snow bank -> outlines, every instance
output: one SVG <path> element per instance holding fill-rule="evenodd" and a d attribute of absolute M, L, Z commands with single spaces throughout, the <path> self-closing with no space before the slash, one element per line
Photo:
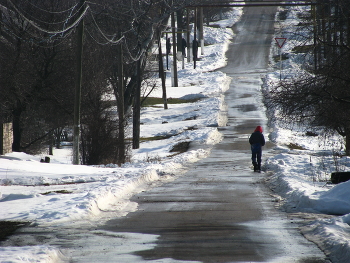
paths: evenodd
<path fill-rule="evenodd" d="M 25 247 L 0 247 L 0 262 L 22 263 L 25 262 L 44 262 L 46 263 L 63 262 L 64 257 L 58 250 L 52 247 L 42 246 L 29 246 Z M 13 255 L 10 259 L 9 255 Z"/>
<path fill-rule="evenodd" d="M 269 173 L 267 183 L 275 193 L 282 197 L 281 206 L 287 212 L 296 212 L 335 215 L 331 218 L 321 219 L 325 217 L 321 215 L 320 219 L 312 221 L 302 228 L 302 232 L 306 237 L 319 245 L 331 259 L 333 263 L 340 262 L 350 262 L 350 181 L 336 185 L 329 184 L 330 174 L 336 171 L 345 171 L 350 169 L 350 157 L 340 157 L 336 153 L 341 152 L 343 145 L 342 138 L 335 136 L 325 138 L 321 136 L 307 136 L 303 130 L 298 127 L 289 130 L 284 127 L 283 123 L 274 120 L 273 116 L 278 116 L 278 112 L 267 111 L 272 130 L 269 139 L 278 145 L 275 150 L 278 154 L 268 159 L 265 164 L 265 168 Z M 293 46 L 299 45 L 299 36 L 294 33 L 298 24 L 298 14 L 309 11 L 309 7 L 289 7 L 287 19 L 279 22 L 279 30 L 276 34 L 277 37 L 287 37 L 287 42 L 281 51 L 273 41 L 271 51 L 270 60 L 275 67 L 276 71 L 266 75 L 262 89 L 263 94 L 268 96 L 269 88 L 279 81 L 280 73 L 283 77 L 294 77 L 303 71 L 300 57 L 304 54 L 292 54 Z M 279 71 L 280 63 L 274 63 L 273 56 L 280 52 L 288 54 L 289 59 L 283 61 L 283 70 Z"/>

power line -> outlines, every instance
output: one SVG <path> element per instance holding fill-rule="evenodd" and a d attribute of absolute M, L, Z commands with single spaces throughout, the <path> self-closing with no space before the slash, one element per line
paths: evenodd
<path fill-rule="evenodd" d="M 86 14 L 90 6 L 86 5 L 85 8 L 80 16 L 70 25 L 65 29 L 63 30 L 55 31 L 47 30 L 39 26 L 33 21 L 25 16 L 15 5 L 11 0 L 8 0 L 8 1 L 17 13 L 26 21 L 35 28 L 40 31 L 45 33 L 54 35 L 59 34 L 63 34 L 75 27 L 76 27 Z"/>
<path fill-rule="evenodd" d="M 93 23 L 97 30 L 97 32 L 107 41 L 104 43 L 102 43 L 93 36 L 91 32 L 88 32 L 91 37 L 99 44 L 105 45 L 106 44 L 119 44 L 123 40 L 124 36 L 120 37 L 121 38 L 116 39 L 116 34 L 110 35 L 106 35 L 98 24 L 89 6 L 90 5 L 85 5 L 85 7 L 83 11 L 79 17 L 69 25 L 67 27 L 66 25 L 70 19 L 76 15 L 80 10 L 76 10 L 76 5 L 64 11 L 58 12 L 52 12 L 52 14 L 57 14 L 65 12 L 70 12 L 69 16 L 63 21 L 55 23 L 51 23 L 40 20 L 36 18 L 35 19 L 40 22 L 50 25 L 60 24 L 64 23 L 64 29 L 60 30 L 50 30 L 46 29 L 39 25 L 32 19 L 25 15 L 26 11 L 22 11 L 10 0 L 8 0 L 14 11 L 18 13 L 21 18 L 23 19 L 36 29 L 41 32 L 52 35 L 61 35 L 62 37 L 70 30 L 76 27 L 79 23 L 86 15 L 88 10 L 90 10 L 90 14 L 92 18 Z M 49 42 L 52 38 L 52 36 L 49 36 L 46 41 L 41 37 L 42 42 Z M 34 35 L 28 31 L 27 32 L 35 38 L 40 38 Z M 45 10 L 33 5 L 39 9 L 46 12 L 51 12 L 49 11 Z M 11 33 L 15 36 L 20 38 L 22 38 L 18 36 L 13 32 Z"/>
<path fill-rule="evenodd" d="M 15 12 L 25 21 L 40 32 L 45 33 L 50 35 L 50 36 L 43 38 L 43 36 L 36 36 L 32 30 L 25 31 L 34 38 L 24 40 L 33 43 L 39 46 L 45 46 L 44 42 L 49 46 L 55 46 L 60 44 L 70 35 L 72 31 L 87 14 L 88 10 L 90 14 L 92 19 L 92 25 L 96 28 L 96 32 L 105 40 L 101 42 L 97 37 L 97 34 L 93 34 L 93 31 L 86 29 L 87 32 L 90 36 L 97 44 L 104 45 L 110 44 L 115 45 L 124 43 L 125 48 L 126 52 L 132 61 L 137 61 L 141 56 L 140 51 L 133 55 L 129 45 L 126 41 L 125 35 L 129 32 L 135 30 L 132 26 L 128 30 L 121 32 L 121 37 L 117 37 L 117 33 L 109 35 L 105 33 L 101 27 L 98 24 L 95 18 L 93 11 L 87 3 L 86 1 L 84 6 L 80 6 L 80 8 L 76 10 L 77 4 L 68 9 L 63 11 L 55 12 L 46 10 L 32 4 L 37 9 L 50 14 L 60 14 L 70 12 L 68 16 L 64 21 L 55 23 L 57 24 L 64 23 L 63 29 L 59 30 L 50 30 L 46 29 L 39 25 L 24 13 L 26 13 L 31 16 L 31 15 L 24 10 L 22 11 L 11 1 L 13 0 L 8 0 L 8 2 L 13 9 L 12 12 Z M 78 12 L 81 14 L 74 21 L 67 25 L 72 18 L 75 17 Z M 24 39 L 11 30 L 9 30 L 12 35 L 17 38 Z M 43 21 L 37 20 L 37 21 L 51 25 L 56 24 Z M 106 16 L 107 15 L 112 19 L 117 19 L 107 12 Z M 90 2 L 90 4 L 99 5 L 95 3 Z M 58 38 L 53 39 L 54 36 L 58 36 Z M 84 10 L 80 13 L 82 7 Z"/>
<path fill-rule="evenodd" d="M 43 24 L 52 25 L 58 25 L 63 23 L 67 23 L 67 21 L 76 15 L 79 11 L 80 10 L 76 10 L 73 14 L 74 9 L 72 9 L 68 15 L 68 17 L 63 19 L 63 20 L 56 22 L 47 22 L 40 19 L 39 19 L 33 15 L 32 15 L 28 12 L 24 10 L 21 12 L 25 13 L 28 17 L 29 16 L 33 18 L 32 20 L 34 20 L 34 19 L 39 22 Z"/>
<path fill-rule="evenodd" d="M 52 37 L 42 38 L 44 37 L 39 37 L 35 35 L 28 31 L 26 33 L 33 37 L 29 38 L 24 38 L 14 32 L 9 30 L 8 33 L 8 34 L 13 36 L 14 38 L 19 39 L 24 42 L 31 43 L 37 46 L 46 48 L 59 46 L 61 44 L 72 34 L 73 30 L 69 31 L 68 33 L 64 34 L 64 36 L 60 38 L 57 38 L 53 39 Z"/>
<path fill-rule="evenodd" d="M 46 10 L 40 7 L 39 7 L 36 5 L 27 0 L 25 0 L 27 3 L 40 10 L 50 14 L 60 14 L 64 13 L 69 12 L 73 9 L 75 9 L 78 4 L 75 4 L 75 5 L 71 7 L 66 10 L 58 11 L 52 11 Z"/>
<path fill-rule="evenodd" d="M 116 40 L 114 40 L 116 36 L 116 34 L 112 35 L 111 34 L 112 38 L 109 38 L 101 29 L 98 25 L 93 14 L 92 13 L 91 11 L 90 13 L 95 26 L 100 33 L 107 41 L 108 42 L 112 44 L 117 44 L 125 37 L 123 36 Z"/>

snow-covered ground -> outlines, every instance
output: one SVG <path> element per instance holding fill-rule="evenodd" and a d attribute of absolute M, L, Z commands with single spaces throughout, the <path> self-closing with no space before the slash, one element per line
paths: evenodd
<path fill-rule="evenodd" d="M 302 127 L 296 127 L 292 129 L 286 129 L 282 122 L 274 121 L 269 123 L 273 131 L 269 135 L 269 139 L 277 144 L 275 157 L 270 157 L 265 164 L 265 170 L 274 172 L 268 176 L 268 183 L 272 190 L 281 197 L 281 207 L 288 212 L 298 214 L 302 218 L 304 213 L 313 213 L 309 223 L 301 228 L 303 234 L 316 243 L 323 249 L 333 262 L 350 262 L 350 181 L 336 185 L 330 184 L 330 173 L 340 171 L 348 171 L 350 166 L 350 158 L 345 156 L 340 157 L 344 152 L 343 138 L 336 136 L 312 136 L 308 136 Z M 280 73 L 284 79 L 302 73 L 300 62 L 304 54 L 292 53 L 293 46 L 310 44 L 301 36 L 303 32 L 297 29 L 299 24 L 298 14 L 310 11 L 310 7 L 289 7 L 287 19 L 277 23 L 276 38 L 288 38 L 280 51 L 273 38 L 270 61 L 274 66 L 275 71 L 267 75 L 261 92 L 268 94 L 269 88 L 280 80 Z M 288 55 L 289 59 L 283 61 L 282 68 L 279 63 L 274 63 L 273 56 L 278 56 L 281 52 Z M 267 110 L 267 114 L 270 119 L 278 113 Z"/>
<path fill-rule="evenodd" d="M 181 104 L 169 104 L 169 109 L 165 110 L 161 107 L 143 109 L 141 114 L 141 137 L 172 135 L 169 139 L 142 142 L 139 150 L 133 150 L 131 162 L 120 167 L 112 164 L 105 167 L 71 165 L 70 148 L 55 149 L 50 163 L 40 163 L 40 159 L 46 155 L 32 156 L 22 153 L 13 153 L 0 156 L 0 220 L 27 221 L 42 225 L 63 225 L 67 222 L 97 220 L 108 215 L 108 211 L 118 211 L 122 215 L 138 208 L 129 202 L 129 197 L 141 189 L 144 185 L 155 181 L 170 180 L 180 172 L 186 163 L 195 161 L 208 155 L 210 151 L 210 146 L 222 140 L 216 126 L 226 124 L 219 111 L 223 106 L 223 93 L 229 86 L 230 79 L 224 74 L 213 70 L 225 65 L 225 52 L 233 35 L 232 30 L 225 27 L 230 26 L 238 20 L 241 14 L 241 9 L 236 9 L 228 19 L 220 22 L 221 28 L 206 28 L 205 37 L 210 45 L 205 47 L 205 51 L 195 70 L 192 63 L 186 63 L 185 69 L 179 69 L 179 87 L 171 87 L 171 79 L 167 79 L 167 98 L 203 98 L 197 102 Z M 312 221 L 303 228 L 303 233 L 324 248 L 334 262 L 350 262 L 350 237 L 349 233 L 350 211 L 350 183 L 343 183 L 335 186 L 325 183 L 329 178 L 329 173 L 337 168 L 345 170 L 349 163 L 349 158 L 335 158 L 332 154 L 339 142 L 336 137 L 323 142 L 319 137 L 306 136 L 301 132 L 284 129 L 276 123 L 270 123 L 272 130 L 269 138 L 277 144 L 276 155 L 268 159 L 264 165 L 268 183 L 277 195 L 281 196 L 281 205 L 287 212 L 302 213 L 339 214 L 336 216 Z M 0 262 L 55 262 L 59 257 L 59 252 L 55 247 L 41 246 L 29 247 L 0 247 Z M 168 153 L 172 146 L 185 141 L 201 146 L 181 154 Z M 275 71 L 266 76 L 263 92 L 268 92 L 269 86 L 279 79 L 279 65 L 276 65 Z M 293 73 L 292 70 L 299 70 L 298 64 L 291 59 L 284 66 L 286 72 Z M 282 23 L 285 28 L 296 20 L 297 11 L 289 12 L 288 20 Z M 290 35 L 288 39 L 283 51 L 287 52 L 294 46 Z M 291 150 L 286 146 L 291 143 L 300 145 L 306 150 Z M 273 39 L 272 54 L 279 54 Z M 161 90 L 157 90 L 152 96 L 161 96 Z"/>

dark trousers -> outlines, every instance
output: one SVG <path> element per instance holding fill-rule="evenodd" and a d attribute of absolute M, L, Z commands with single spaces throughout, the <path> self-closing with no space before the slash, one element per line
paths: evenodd
<path fill-rule="evenodd" d="M 255 169 L 256 165 L 259 170 L 261 166 L 262 149 L 261 145 L 259 144 L 253 144 L 252 146 L 251 144 L 252 158 L 252 162 L 254 166 Z"/>

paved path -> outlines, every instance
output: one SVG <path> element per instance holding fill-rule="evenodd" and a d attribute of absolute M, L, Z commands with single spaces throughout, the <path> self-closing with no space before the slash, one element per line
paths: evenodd
<path fill-rule="evenodd" d="M 274 209 L 274 198 L 270 195 L 263 182 L 266 174 L 252 173 L 249 149 L 247 138 L 257 125 L 267 126 L 259 91 L 262 77 L 267 68 L 268 55 L 272 37 L 275 8 L 268 7 L 264 8 L 246 8 L 241 21 L 235 28 L 237 35 L 228 53 L 229 63 L 223 70 L 233 78 L 230 89 L 225 96 L 228 110 L 228 125 L 219 129 L 224 135 L 224 140 L 215 146 L 210 156 L 191 166 L 186 174 L 173 181 L 136 195 L 131 200 L 139 204 L 138 210 L 129 214 L 125 217 L 109 221 L 105 228 L 110 231 L 158 235 L 156 247 L 132 253 L 152 262 L 175 262 L 170 260 L 208 262 L 303 262 L 307 263 L 326 262 L 324 254 L 313 244 L 300 235 L 295 224 L 283 213 Z M 265 158 L 271 145 L 265 147 Z M 257 102 L 251 105 L 251 98 L 255 98 Z"/>

